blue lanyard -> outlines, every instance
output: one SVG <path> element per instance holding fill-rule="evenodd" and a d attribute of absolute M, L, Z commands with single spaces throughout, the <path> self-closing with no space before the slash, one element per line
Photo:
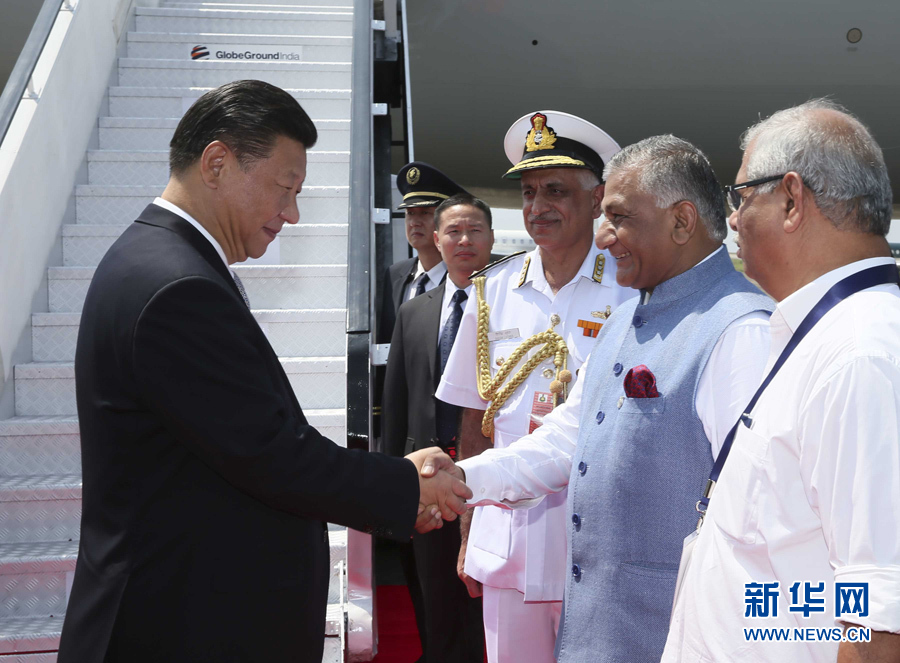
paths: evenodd
<path fill-rule="evenodd" d="M 713 467 L 703 495 L 696 505 L 696 509 L 701 515 L 701 523 L 709 503 L 710 497 L 732 446 L 738 427 L 742 421 L 748 424 L 751 420 L 749 416 L 762 393 L 797 346 L 805 336 L 826 313 L 842 300 L 858 292 L 878 285 L 889 284 L 898 284 L 898 267 L 892 263 L 869 268 L 848 276 L 830 288 L 802 321 L 739 419 L 734 425 L 728 434 Z"/>

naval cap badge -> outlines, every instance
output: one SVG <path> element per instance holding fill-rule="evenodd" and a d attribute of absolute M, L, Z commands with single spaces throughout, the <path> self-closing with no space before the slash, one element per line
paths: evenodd
<path fill-rule="evenodd" d="M 415 185 L 419 181 L 421 173 L 417 167 L 412 167 L 407 171 L 406 178 L 407 182 L 411 185 Z"/>
<path fill-rule="evenodd" d="M 547 118 L 544 114 L 537 112 L 531 118 L 532 129 L 528 133 L 526 137 L 526 152 L 533 152 L 539 150 L 553 149 L 556 139 L 556 134 L 552 129 L 546 125 Z"/>

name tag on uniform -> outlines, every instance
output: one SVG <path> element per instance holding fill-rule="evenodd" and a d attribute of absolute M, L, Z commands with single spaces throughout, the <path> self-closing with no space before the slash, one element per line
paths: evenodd
<path fill-rule="evenodd" d="M 510 329 L 492 332 L 488 332 L 488 341 L 490 342 L 501 341 L 520 337 L 520 333 L 518 327 Z"/>

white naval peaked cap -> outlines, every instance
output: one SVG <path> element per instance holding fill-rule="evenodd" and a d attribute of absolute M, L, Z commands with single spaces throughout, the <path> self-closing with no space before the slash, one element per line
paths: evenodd
<path fill-rule="evenodd" d="M 503 177 L 520 178 L 522 171 L 540 168 L 557 168 L 561 167 L 586 168 L 595 172 L 601 180 L 604 166 L 622 148 L 607 133 L 592 123 L 569 113 L 550 110 L 544 110 L 526 114 L 517 120 L 508 130 L 504 140 L 504 150 L 513 167 L 505 173 Z"/>

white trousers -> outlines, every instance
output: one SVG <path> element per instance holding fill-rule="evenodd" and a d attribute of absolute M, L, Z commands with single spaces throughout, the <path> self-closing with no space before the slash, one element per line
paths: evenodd
<path fill-rule="evenodd" d="M 488 663 L 555 663 L 554 650 L 561 612 L 562 602 L 524 602 L 524 594 L 514 589 L 503 589 L 483 585 L 483 614 Z"/>

